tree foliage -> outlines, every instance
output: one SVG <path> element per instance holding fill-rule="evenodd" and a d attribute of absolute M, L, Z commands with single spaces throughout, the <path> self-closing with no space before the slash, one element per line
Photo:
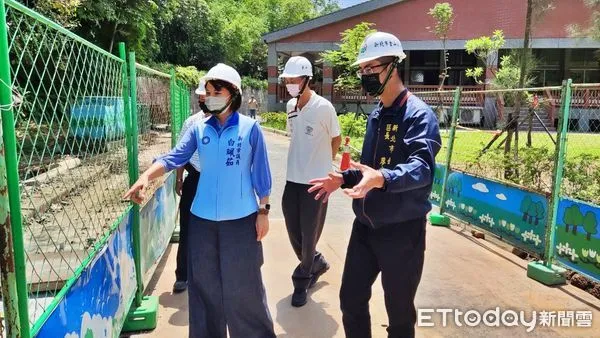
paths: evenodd
<path fill-rule="evenodd" d="M 351 64 L 355 62 L 361 45 L 366 36 L 374 32 L 373 23 L 363 22 L 341 33 L 341 44 L 339 44 L 339 50 L 330 50 L 321 54 L 324 61 L 329 63 L 337 70 L 339 74 L 335 81 L 334 86 L 339 89 L 345 90 L 350 89 L 356 89 L 360 87 L 360 81 L 356 74 L 358 67 Z"/>
<path fill-rule="evenodd" d="M 129 49 L 136 51 L 137 59 L 146 63 L 155 62 L 191 66 L 201 69 L 207 69 L 218 62 L 225 62 L 237 68 L 241 74 L 266 79 L 267 48 L 260 36 L 268 32 L 278 30 L 339 9 L 338 0 L 129 0 L 31 0 L 24 3 L 103 48 L 115 53 L 118 42 L 125 42 Z"/>
<path fill-rule="evenodd" d="M 428 27 L 429 30 L 436 35 L 437 38 L 441 40 L 446 40 L 449 32 L 452 27 L 454 20 L 454 14 L 452 6 L 449 3 L 446 2 L 442 3 L 437 3 L 433 8 L 429 9 L 428 13 L 435 21 L 435 25 L 432 27 Z"/>
<path fill-rule="evenodd" d="M 571 35 L 577 37 L 587 37 L 592 38 L 596 40 L 600 40 L 600 0 L 584 0 L 585 5 L 590 9 L 591 13 L 589 24 L 585 26 L 578 24 L 573 24 L 568 26 L 568 30 Z"/>
<path fill-rule="evenodd" d="M 489 69 L 493 69 L 497 62 L 498 51 L 504 46 L 505 40 L 503 30 L 495 30 L 491 36 L 484 36 L 468 40 L 465 44 L 465 49 L 468 54 L 474 54 L 479 61 Z M 482 83 L 480 79 L 484 72 L 484 67 L 474 67 L 466 70 L 466 76 L 474 78 L 477 82 Z"/>

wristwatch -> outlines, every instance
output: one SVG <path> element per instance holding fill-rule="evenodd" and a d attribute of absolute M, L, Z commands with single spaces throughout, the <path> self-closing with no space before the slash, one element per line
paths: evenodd
<path fill-rule="evenodd" d="M 270 210 L 270 204 L 261 204 L 259 207 L 258 214 L 261 215 L 268 215 Z"/>

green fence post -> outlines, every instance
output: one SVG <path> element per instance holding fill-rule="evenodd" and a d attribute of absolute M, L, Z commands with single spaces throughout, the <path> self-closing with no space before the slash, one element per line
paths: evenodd
<path fill-rule="evenodd" d="M 561 96 L 561 113 L 558 126 L 559 135 L 557 139 L 553 172 L 552 187 L 552 192 L 549 203 L 552 209 L 552 213 L 547 222 L 545 240 L 546 244 L 544 262 L 536 261 L 528 264 L 527 273 L 528 277 L 547 285 L 566 284 L 566 269 L 552 264 L 554 256 L 555 236 L 555 225 L 557 221 L 564 166 L 564 157 L 566 149 L 568 126 L 572 96 L 572 80 L 568 79 L 563 85 Z"/>
<path fill-rule="evenodd" d="M 172 144 L 173 148 L 176 145 L 177 141 L 178 128 L 175 117 L 177 112 L 176 111 L 176 101 L 179 97 L 176 79 L 176 74 L 174 69 L 171 69 L 170 72 L 171 77 L 170 80 L 170 99 L 171 109 L 172 139 Z"/>
<path fill-rule="evenodd" d="M 456 130 L 459 112 L 461 92 L 461 88 L 457 87 L 454 94 L 454 98 L 452 116 L 450 132 L 449 136 L 445 168 L 439 205 L 439 213 L 431 213 L 429 217 L 430 223 L 435 226 L 450 226 L 450 220 L 449 216 L 444 214 L 445 207 L 444 204 L 446 193 L 447 180 L 451 169 L 451 161 Z"/>
<path fill-rule="evenodd" d="M 6 17 L 6 5 L 4 0 L 0 0 L 0 81 L 0 104 L 2 124 L 2 139 L 4 146 L 0 145 L 0 162 L 0 220 L 1 254 L 0 261 L 2 272 L 2 294 L 7 326 L 7 337 L 31 337 L 28 310 L 28 293 L 26 279 L 26 261 L 24 245 L 20 199 L 18 164 L 15 129 L 15 122 L 12 109 L 13 101 L 11 70 L 9 58 L 8 35 Z"/>
<path fill-rule="evenodd" d="M 127 60 L 125 43 L 120 42 L 119 45 L 119 50 L 120 58 L 124 61 L 122 68 L 123 95 L 125 114 L 124 112 L 126 129 L 126 139 L 129 180 L 129 185 L 131 186 L 136 182 L 139 168 L 137 166 L 137 155 L 134 151 L 134 136 L 136 142 L 137 140 L 137 131 L 132 128 L 131 104 Z M 135 147 L 137 148 L 137 141 L 136 143 Z"/>
<path fill-rule="evenodd" d="M 134 303 L 128 314 L 127 318 L 124 324 L 122 331 L 127 332 L 149 330 L 155 329 L 157 324 L 158 302 L 158 297 L 154 296 L 144 296 L 144 273 L 141 266 L 142 255 L 141 250 L 140 209 L 139 205 L 134 204 L 132 210 L 132 226 L 133 248 L 137 285 Z M 129 87 L 130 102 L 128 131 L 131 141 L 128 159 L 131 169 L 130 178 L 134 183 L 139 177 L 138 148 L 137 93 L 137 80 L 135 54 L 134 52 L 129 52 Z"/>

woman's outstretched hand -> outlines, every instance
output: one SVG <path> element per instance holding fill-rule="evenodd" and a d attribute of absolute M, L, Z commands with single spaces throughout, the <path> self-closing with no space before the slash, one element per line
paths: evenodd
<path fill-rule="evenodd" d="M 121 197 L 125 200 L 130 200 L 138 205 L 142 203 L 145 197 L 143 192 L 148 185 L 149 181 L 147 176 L 142 175 L 130 189 Z"/>

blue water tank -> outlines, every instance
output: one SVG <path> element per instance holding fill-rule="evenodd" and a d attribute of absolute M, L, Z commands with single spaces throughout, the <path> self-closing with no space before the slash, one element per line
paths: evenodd
<path fill-rule="evenodd" d="M 122 97 L 90 96 L 81 98 L 71 109 L 70 122 L 70 134 L 80 138 L 90 138 L 94 140 L 100 140 L 108 142 L 124 138 L 125 134 L 125 126 L 124 103 Z"/>

